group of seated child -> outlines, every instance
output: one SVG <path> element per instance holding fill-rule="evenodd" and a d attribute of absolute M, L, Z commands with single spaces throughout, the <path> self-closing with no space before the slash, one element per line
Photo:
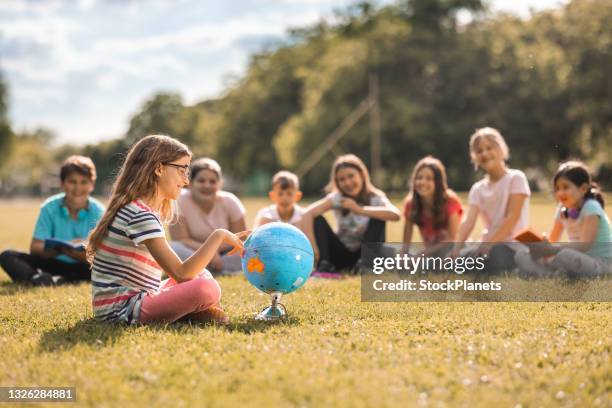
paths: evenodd
<path fill-rule="evenodd" d="M 243 239 L 247 236 L 244 206 L 234 194 L 224 191 L 221 166 L 209 157 L 194 160 L 187 146 L 167 136 L 152 135 L 142 139 L 130 149 L 114 183 L 107 209 L 91 196 L 96 178 L 94 163 L 85 156 L 70 156 L 63 164 L 60 171 L 62 193 L 51 197 L 43 203 L 34 231 L 29 254 L 10 250 L 0 253 L 0 264 L 13 281 L 44 285 L 92 279 L 94 315 L 103 320 L 128 322 L 173 321 L 184 318 L 223 321 L 226 317 L 220 306 L 220 288 L 210 272 L 239 271 Z M 517 268 L 525 273 L 543 275 L 580 266 L 579 272 L 589 276 L 609 273 L 612 263 L 610 222 L 605 212 L 603 196 L 583 163 L 576 161 L 561 163 L 553 179 L 553 190 L 558 205 L 551 234 L 536 251 L 528 251 L 514 238 L 528 227 L 530 189 L 525 174 L 520 170 L 508 168 L 509 148 L 498 130 L 487 127 L 476 130 L 469 140 L 470 157 L 475 169 L 483 169 L 485 176 L 471 187 L 465 212 L 458 196 L 448 187 L 445 169 L 440 161 L 430 156 L 423 158 L 415 165 L 410 182 L 410 190 L 403 204 L 404 225 L 403 243 L 413 242 L 413 228 L 418 227 L 427 253 L 461 257 L 470 254 L 488 255 L 491 268 L 510 270 Z M 337 276 L 339 271 L 360 269 L 361 244 L 385 242 L 386 222 L 398 221 L 401 214 L 382 191 L 373 185 L 367 168 L 357 156 L 349 154 L 336 157 L 324 197 L 305 208 L 297 205 L 302 196 L 298 176 L 288 171 L 279 171 L 273 178 L 269 197 L 273 204 L 262 208 L 256 215 L 253 228 L 274 221 L 288 222 L 301 229 L 311 241 L 315 255 L 315 274 L 326 277 Z M 467 243 L 479 217 L 484 227 L 480 242 Z M 333 229 L 323 215 L 331 210 L 337 220 Z M 560 239 L 565 230 L 569 239 L 568 244 L 550 245 Z M 168 225 L 171 241 L 166 241 L 164 224 Z M 174 211 L 173 201 L 178 201 L 178 215 Z M 162 271 L 170 278 L 161 282 Z M 58 240 L 69 244 L 57 246 Z"/>

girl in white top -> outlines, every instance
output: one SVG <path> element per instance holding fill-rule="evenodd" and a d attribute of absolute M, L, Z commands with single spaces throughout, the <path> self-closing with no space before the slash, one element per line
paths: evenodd
<path fill-rule="evenodd" d="M 457 235 L 457 241 L 453 253 L 458 257 L 465 242 L 473 231 L 479 214 L 485 227 L 482 233 L 482 243 L 472 251 L 480 255 L 489 255 L 490 260 L 493 256 L 492 249 L 497 253 L 506 253 L 503 269 L 514 268 L 513 253 L 516 248 L 506 245 L 500 246 L 495 243 L 508 243 L 514 241 L 513 237 L 521 230 L 528 226 L 528 214 L 530 191 L 526 176 L 522 171 L 508 168 L 505 161 L 509 158 L 509 149 L 504 139 L 498 130 L 490 127 L 486 127 L 477 130 L 471 137 L 469 142 L 471 159 L 476 169 L 481 168 L 486 172 L 485 177 L 473 185 L 469 193 L 468 208 L 467 213 L 459 228 Z"/>

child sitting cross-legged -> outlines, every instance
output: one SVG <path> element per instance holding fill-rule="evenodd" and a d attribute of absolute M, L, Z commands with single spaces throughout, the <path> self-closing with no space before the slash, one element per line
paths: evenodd
<path fill-rule="evenodd" d="M 50 197 L 42 204 L 32 237 L 29 253 L 7 250 L 0 254 L 0 264 L 14 282 L 29 283 L 38 286 L 54 285 L 66 282 L 88 281 L 91 275 L 89 265 L 85 259 L 84 242 L 104 212 L 104 206 L 90 195 L 93 190 L 96 178 L 96 169 L 91 159 L 83 156 L 69 156 L 60 167 L 60 177 L 62 193 Z M 66 243 L 66 245 L 49 247 L 51 240 L 55 243 Z"/>
<path fill-rule="evenodd" d="M 338 277 L 340 269 L 360 273 L 362 268 L 361 253 L 362 244 L 385 242 L 386 221 L 398 221 L 401 213 L 389 200 L 385 193 L 375 187 L 370 180 L 369 172 L 363 161 L 353 154 L 346 154 L 336 158 L 332 166 L 329 183 L 326 189 L 328 193 L 325 197 L 310 205 L 303 216 L 303 228 L 314 249 L 315 257 L 318 261 L 317 270 L 310 276 L 329 277 Z M 331 210 L 336 215 L 337 227 L 334 231 L 322 214 Z"/>
<path fill-rule="evenodd" d="M 132 324 L 168 323 L 183 319 L 224 323 L 228 320 L 220 305 L 221 289 L 206 267 L 214 257 L 220 245 L 226 243 L 234 247 L 235 251 L 243 251 L 243 245 L 240 237 L 224 229 L 216 229 L 188 259 L 183 262 L 171 248 L 166 238 L 162 222 L 173 219 L 173 201 L 179 197 L 181 190 L 188 182 L 191 154 L 185 145 L 167 136 L 153 135 L 142 139 L 131 148 L 114 184 L 107 210 L 90 237 L 87 250 L 88 258 L 92 263 L 92 301 L 95 319 Z M 170 278 L 161 282 L 162 272 L 166 273 Z"/>
<path fill-rule="evenodd" d="M 604 211 L 604 201 L 603 196 L 596 183 L 592 181 L 588 168 L 580 161 L 570 161 L 560 165 L 553 178 L 555 197 L 559 204 L 555 215 L 553 227 L 548 240 L 530 246 L 530 251 L 520 251 L 515 256 L 516 262 L 522 272 L 528 275 L 545 276 L 558 272 L 569 275 L 582 277 L 597 276 L 612 272 L 612 230 L 609 218 Z M 548 242 L 559 242 L 564 231 L 566 231 L 570 242 L 553 246 Z"/>

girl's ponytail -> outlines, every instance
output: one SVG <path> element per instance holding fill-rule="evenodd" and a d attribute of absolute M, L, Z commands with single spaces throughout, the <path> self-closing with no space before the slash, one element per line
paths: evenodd
<path fill-rule="evenodd" d="M 593 181 L 585 195 L 585 199 L 590 198 L 597 200 L 600 204 L 602 208 L 605 208 L 604 196 L 598 184 L 599 183 L 597 183 Z"/>

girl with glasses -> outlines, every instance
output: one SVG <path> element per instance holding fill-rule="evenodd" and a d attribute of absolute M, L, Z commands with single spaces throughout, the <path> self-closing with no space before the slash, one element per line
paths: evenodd
<path fill-rule="evenodd" d="M 224 229 L 216 229 L 188 260 L 182 261 L 171 248 L 165 237 L 163 224 L 173 219 L 173 204 L 189 181 L 186 171 L 191 160 L 191 153 L 185 145 L 167 136 L 152 135 L 142 139 L 131 148 L 113 186 L 108 208 L 96 228 L 90 236 L 87 254 L 92 266 L 92 296 L 94 316 L 100 320 L 132 324 L 158 322 L 173 322 L 180 319 L 225 323 L 228 319 L 220 306 L 221 288 L 206 268 L 222 244 L 228 244 L 238 251 L 243 249 L 242 242 L 238 236 Z M 162 272 L 166 273 L 170 278 L 161 282 Z"/>

